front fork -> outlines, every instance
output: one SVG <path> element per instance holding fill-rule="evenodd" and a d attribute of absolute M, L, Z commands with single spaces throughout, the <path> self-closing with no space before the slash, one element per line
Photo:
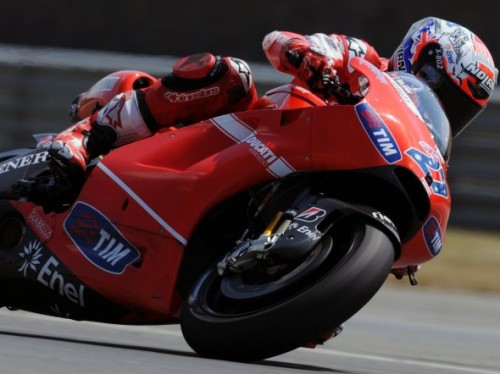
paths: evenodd
<path fill-rule="evenodd" d="M 240 241 L 236 246 L 217 266 L 219 275 L 224 275 L 227 271 L 240 273 L 255 266 L 256 263 L 272 258 L 279 261 L 290 262 L 298 260 L 314 249 L 322 238 L 337 221 L 347 216 L 356 215 L 362 215 L 387 234 L 397 249 L 401 246 L 398 231 L 390 219 L 381 212 L 373 208 L 348 204 L 339 200 L 309 194 L 306 198 L 301 198 L 296 208 L 285 211 L 278 211 L 261 235 L 255 239 L 248 239 Z"/>
<path fill-rule="evenodd" d="M 221 261 L 217 265 L 219 275 L 223 275 L 227 270 L 234 272 L 242 272 L 247 269 L 253 267 L 256 261 L 266 259 L 275 251 L 271 251 L 279 239 L 285 234 L 291 223 L 295 214 L 294 210 L 285 212 L 278 211 L 261 235 L 257 239 L 240 241 L 237 245 L 235 249 L 231 252 Z"/>

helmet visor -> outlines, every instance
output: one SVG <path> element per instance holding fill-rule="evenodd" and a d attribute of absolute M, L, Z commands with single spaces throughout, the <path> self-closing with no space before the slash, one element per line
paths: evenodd
<path fill-rule="evenodd" d="M 442 74 L 431 65 L 425 62 L 414 74 L 427 82 L 439 98 L 449 120 L 452 132 L 452 137 L 455 137 L 469 125 L 474 119 L 485 107 L 482 107 L 464 93 L 456 83 L 452 82 L 450 78 L 444 73 Z"/>

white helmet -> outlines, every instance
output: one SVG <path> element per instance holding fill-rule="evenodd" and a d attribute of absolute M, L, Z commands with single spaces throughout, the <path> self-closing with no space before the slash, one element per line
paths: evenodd
<path fill-rule="evenodd" d="M 389 70 L 402 70 L 413 74 L 425 80 L 439 97 L 450 122 L 453 138 L 470 124 L 475 117 L 484 109 L 493 92 L 497 78 L 498 73 L 491 55 L 488 49 L 479 37 L 466 28 L 455 23 L 432 17 L 428 17 L 413 24 L 400 45 L 390 59 L 389 64 Z"/>

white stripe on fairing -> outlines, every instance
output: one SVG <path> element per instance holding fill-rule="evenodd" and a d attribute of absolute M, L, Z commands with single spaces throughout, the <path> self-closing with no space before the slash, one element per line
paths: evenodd
<path fill-rule="evenodd" d="M 249 128 L 242 122 L 232 115 L 229 114 L 213 118 L 211 120 L 219 129 L 236 142 L 242 142 L 250 136 L 254 134 L 255 132 Z"/>
<path fill-rule="evenodd" d="M 168 232 L 183 245 L 187 245 L 187 240 L 184 238 L 169 225 L 151 208 L 129 187 L 115 174 L 101 162 L 96 165 L 104 172 L 128 194 L 133 199 L 156 221 Z"/>
<path fill-rule="evenodd" d="M 250 137 L 257 134 L 243 122 L 230 113 L 229 115 L 225 115 L 211 119 L 215 126 L 234 141 L 238 143 L 244 142 Z M 266 170 L 274 176 L 280 178 L 285 176 L 295 171 L 295 169 L 282 157 L 281 157 L 273 162 L 272 162 Z"/>
<path fill-rule="evenodd" d="M 273 162 L 271 164 L 268 168 L 267 170 L 272 174 L 279 178 L 283 177 L 293 172 L 294 172 L 294 170 L 286 161 L 286 160 L 281 157 Z"/>

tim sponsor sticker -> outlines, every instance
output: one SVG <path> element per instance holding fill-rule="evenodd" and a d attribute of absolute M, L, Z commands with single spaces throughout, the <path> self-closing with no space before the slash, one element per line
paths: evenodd
<path fill-rule="evenodd" d="M 63 224 L 68 235 L 79 250 L 89 261 L 99 268 L 107 272 L 115 274 L 120 274 L 124 272 L 127 267 L 137 261 L 140 257 L 140 252 L 136 249 L 104 215 L 91 206 L 81 202 L 77 202 Z"/>

